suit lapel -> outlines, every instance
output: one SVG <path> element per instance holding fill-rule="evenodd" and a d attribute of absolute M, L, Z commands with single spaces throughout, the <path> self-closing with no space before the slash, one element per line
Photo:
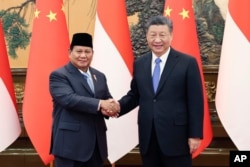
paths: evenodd
<path fill-rule="evenodd" d="M 154 92 L 152 78 L 151 64 L 152 60 L 152 52 L 149 52 L 151 53 L 147 53 L 149 54 L 144 56 L 147 56 L 145 60 L 144 66 L 146 82 L 144 82 L 149 84 L 147 85 L 150 85 L 152 93 L 154 94 Z"/>
<path fill-rule="evenodd" d="M 171 50 L 168 56 L 168 58 L 166 62 L 165 66 L 161 75 L 161 76 L 158 88 L 156 93 L 156 95 L 163 86 L 167 79 L 169 75 L 173 70 L 173 69 L 176 64 L 178 59 L 178 54 L 177 56 L 172 48 L 171 49 Z"/>
<path fill-rule="evenodd" d="M 70 63 L 67 65 L 67 69 L 68 68 L 70 73 L 72 74 L 77 82 L 81 83 L 82 86 L 86 89 L 89 94 L 93 96 L 94 95 L 86 80 L 83 75 L 84 74 L 81 74 L 79 70 L 74 66 L 72 65 L 74 64 Z M 95 83 L 94 84 L 95 86 Z"/>
<path fill-rule="evenodd" d="M 93 69 L 90 67 L 89 68 L 90 71 L 92 82 L 93 80 L 94 90 L 96 90 L 97 84 L 97 79 L 96 74 L 95 74 Z M 91 89 L 90 90 L 92 93 Z"/>

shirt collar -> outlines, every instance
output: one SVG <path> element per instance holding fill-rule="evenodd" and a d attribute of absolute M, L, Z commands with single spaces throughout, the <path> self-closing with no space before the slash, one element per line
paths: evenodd
<path fill-rule="evenodd" d="M 166 62 L 170 51 L 170 46 L 169 49 L 166 51 L 168 52 L 166 52 L 161 56 L 159 57 L 163 63 L 164 65 L 165 63 Z M 155 62 L 155 59 L 159 58 L 152 52 L 153 57 L 152 58 L 152 64 L 156 63 Z"/>
<path fill-rule="evenodd" d="M 81 72 L 79 73 L 86 75 L 91 76 L 91 74 L 89 68 L 88 68 L 87 72 L 81 71 L 83 70 L 77 69 Z"/>

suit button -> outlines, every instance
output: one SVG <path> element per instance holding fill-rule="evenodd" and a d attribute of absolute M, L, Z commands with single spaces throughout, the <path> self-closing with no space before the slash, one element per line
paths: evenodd
<path fill-rule="evenodd" d="M 158 100 L 154 99 L 153 98 L 153 102 L 156 102 Z"/>

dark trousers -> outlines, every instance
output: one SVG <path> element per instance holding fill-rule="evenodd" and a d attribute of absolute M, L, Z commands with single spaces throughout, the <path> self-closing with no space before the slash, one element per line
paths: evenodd
<path fill-rule="evenodd" d="M 191 154 L 180 156 L 167 156 L 163 154 L 159 146 L 157 138 L 155 131 L 155 128 L 151 128 L 153 129 L 152 132 L 150 144 L 148 150 L 146 154 L 141 154 L 143 165 L 143 167 L 192 167 L 192 161 Z"/>
<path fill-rule="evenodd" d="M 103 161 L 100 156 L 99 149 L 98 150 L 98 145 L 96 144 L 95 150 L 92 156 L 89 160 L 85 162 L 77 161 L 61 157 L 55 156 L 55 167 L 103 167 L 104 162 Z"/>

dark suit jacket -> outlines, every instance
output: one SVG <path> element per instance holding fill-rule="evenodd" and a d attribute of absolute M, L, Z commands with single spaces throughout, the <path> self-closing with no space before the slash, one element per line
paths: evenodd
<path fill-rule="evenodd" d="M 203 138 L 203 97 L 202 84 L 199 69 L 195 58 L 179 52 L 171 48 L 168 58 L 161 76 L 157 92 L 155 94 L 153 89 L 151 67 L 152 54 L 151 52 L 144 55 L 135 61 L 134 66 L 133 78 L 131 82 L 131 90 L 119 101 L 121 106 L 121 111 L 120 115 L 122 115 L 139 105 L 138 119 L 139 135 L 139 144 L 141 153 L 144 154 L 148 151 L 148 147 L 153 123 L 155 128 L 156 133 L 160 147 L 165 155 L 173 156 L 187 154 L 189 153 L 188 138 L 193 137 Z"/>
<path fill-rule="evenodd" d="M 52 141 L 51 144 L 51 153 L 58 156 L 84 162 L 90 158 L 94 150 L 96 143 L 98 143 L 100 154 L 103 160 L 107 158 L 106 126 L 104 117 L 98 109 L 99 99 L 106 99 L 111 98 L 107 84 L 105 75 L 93 68 L 89 68 L 92 75 L 95 89 L 95 94 L 93 94 L 87 82 L 77 68 L 76 68 L 70 63 L 69 63 L 63 67 L 52 72 L 49 79 L 50 84 L 50 92 L 53 99 L 54 108 L 53 113 Z"/>

